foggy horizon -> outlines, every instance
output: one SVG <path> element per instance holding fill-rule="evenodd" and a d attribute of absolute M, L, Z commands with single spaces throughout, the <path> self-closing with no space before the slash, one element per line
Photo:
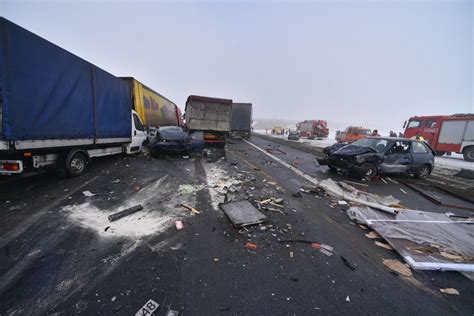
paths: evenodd
<path fill-rule="evenodd" d="M 373 129 L 400 131 L 404 121 L 413 116 L 474 112 L 473 93 L 474 43 L 474 7 L 472 1 L 431 2 L 325 2 L 301 2 L 288 4 L 271 2 L 219 3 L 122 2 L 72 2 L 2 1 L 0 15 L 117 76 L 131 76 L 173 101 L 182 109 L 188 95 L 195 94 L 233 99 L 237 102 L 252 102 L 254 118 L 297 120 L 322 119 L 342 125 L 366 126 Z"/>

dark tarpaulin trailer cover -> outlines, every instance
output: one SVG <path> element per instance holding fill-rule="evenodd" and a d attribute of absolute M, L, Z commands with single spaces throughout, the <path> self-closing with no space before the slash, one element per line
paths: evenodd
<path fill-rule="evenodd" d="M 101 69 L 36 35 L 5 19 L 0 17 L 0 92 L 1 138 L 5 140 L 76 139 L 111 138 L 131 138 L 131 94 L 126 83 Z"/>

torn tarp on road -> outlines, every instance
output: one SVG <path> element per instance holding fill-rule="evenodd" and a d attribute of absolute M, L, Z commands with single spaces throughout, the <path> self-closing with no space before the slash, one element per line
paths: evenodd
<path fill-rule="evenodd" d="M 340 181 L 340 185 L 334 181 L 330 178 L 319 182 L 318 186 L 323 189 L 331 196 L 339 199 L 343 199 L 357 204 L 363 205 L 377 209 L 391 214 L 395 214 L 401 210 L 399 207 L 393 207 L 393 205 L 397 205 L 400 201 L 392 196 L 383 197 L 371 194 L 357 189 L 345 183 L 341 182 Z"/>
<path fill-rule="evenodd" d="M 366 207 L 351 207 L 348 211 L 348 216 L 357 222 L 367 224 L 386 240 L 403 258 L 413 269 L 422 270 L 436 270 L 451 271 L 474 272 L 474 220 L 453 220 L 444 214 L 416 211 L 401 211 L 395 217 Z"/>

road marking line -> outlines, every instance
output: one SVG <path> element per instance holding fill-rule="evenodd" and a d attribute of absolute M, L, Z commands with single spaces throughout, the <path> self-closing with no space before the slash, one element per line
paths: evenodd
<path fill-rule="evenodd" d="M 257 149 L 266 155 L 270 157 L 284 166 L 294 172 L 298 175 L 317 186 L 319 185 L 319 181 L 316 179 L 306 174 L 300 170 L 296 168 L 282 160 L 272 154 L 269 153 L 263 149 L 252 143 L 251 142 L 244 139 L 244 143 L 245 142 Z"/>

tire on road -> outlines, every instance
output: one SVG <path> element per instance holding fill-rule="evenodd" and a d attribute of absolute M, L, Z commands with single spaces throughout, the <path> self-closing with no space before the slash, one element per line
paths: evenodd
<path fill-rule="evenodd" d="M 65 165 L 66 173 L 69 177 L 74 177 L 82 175 L 85 172 L 87 168 L 88 160 L 85 154 L 80 152 L 76 152 L 70 156 Z"/>
<path fill-rule="evenodd" d="M 470 162 L 474 162 L 474 146 L 471 146 L 464 148 L 463 152 L 463 156 L 465 160 Z"/>
<path fill-rule="evenodd" d="M 364 176 L 365 178 L 372 179 L 377 176 L 378 172 L 378 170 L 376 166 L 372 163 L 366 163 L 362 164 L 361 168 L 366 169 Z"/>
<path fill-rule="evenodd" d="M 414 175 L 417 179 L 425 179 L 430 175 L 431 171 L 431 167 L 428 165 L 421 165 L 417 170 Z"/>

